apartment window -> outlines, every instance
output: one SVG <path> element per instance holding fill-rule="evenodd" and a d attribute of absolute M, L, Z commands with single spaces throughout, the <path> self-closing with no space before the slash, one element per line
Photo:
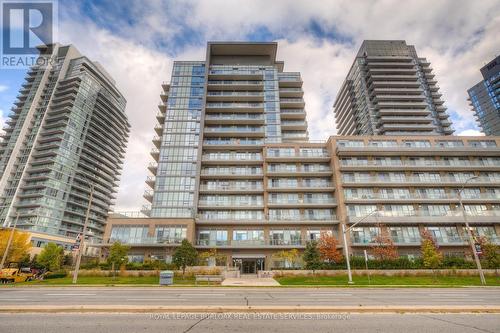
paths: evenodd
<path fill-rule="evenodd" d="M 122 243 L 128 243 L 132 244 L 136 243 L 140 243 L 147 238 L 148 234 L 148 225 L 113 225 L 111 231 L 110 240 L 111 242 L 118 241 Z"/>
<path fill-rule="evenodd" d="M 430 141 L 426 140 L 405 140 L 404 142 L 404 146 L 408 147 L 423 148 L 431 147 L 431 145 Z"/>
<path fill-rule="evenodd" d="M 391 237 L 392 241 L 396 243 L 416 243 L 420 242 L 420 235 L 418 227 L 390 227 L 389 230 Z"/>
<path fill-rule="evenodd" d="M 447 147 L 451 148 L 456 147 L 463 147 L 464 145 L 465 144 L 461 141 L 449 140 L 439 140 L 441 141 L 437 141 L 437 146 L 442 147 Z"/>
<path fill-rule="evenodd" d="M 338 140 L 337 142 L 337 146 L 340 147 L 364 147 L 364 142 L 360 140 Z"/>
<path fill-rule="evenodd" d="M 486 205 L 464 205 L 464 208 L 467 214 L 473 216 L 478 216 L 487 215 L 488 211 Z"/>
<path fill-rule="evenodd" d="M 374 197 L 374 192 L 372 188 L 345 188 L 344 191 L 344 196 L 348 199 L 370 199 Z"/>
<path fill-rule="evenodd" d="M 383 215 L 386 216 L 392 216 L 396 217 L 405 216 L 412 216 L 415 214 L 414 207 L 411 205 L 384 205 L 383 208 Z"/>
<path fill-rule="evenodd" d="M 480 148 L 484 148 L 497 147 L 496 142 L 493 140 L 475 140 L 473 141 L 469 141 L 469 146 L 474 147 Z"/>
<path fill-rule="evenodd" d="M 348 215 L 351 217 L 363 217 L 377 210 L 377 206 L 375 205 L 347 205 L 348 211 Z"/>
<path fill-rule="evenodd" d="M 374 147 L 397 147 L 397 141 L 393 140 L 370 140 L 368 145 Z"/>
<path fill-rule="evenodd" d="M 431 235 L 438 243 L 455 243 L 460 242 L 462 241 L 460 237 L 458 232 L 457 227 L 426 227 L 426 229 Z"/>
<path fill-rule="evenodd" d="M 421 208 L 422 214 L 426 216 L 446 216 L 450 215 L 450 210 L 451 210 L 449 205 L 422 205 Z"/>
<path fill-rule="evenodd" d="M 167 242 L 180 243 L 184 239 L 186 239 L 187 231 L 187 226 L 183 225 L 177 225 L 167 226 L 157 225 L 155 231 L 156 238 L 158 242 Z"/>
<path fill-rule="evenodd" d="M 379 190 L 380 196 L 385 199 L 406 199 L 410 198 L 410 193 L 409 189 L 403 188 L 384 188 Z"/>
<path fill-rule="evenodd" d="M 364 244 L 373 243 L 380 233 L 380 228 L 378 227 L 355 227 L 351 229 L 351 238 L 353 243 Z"/>

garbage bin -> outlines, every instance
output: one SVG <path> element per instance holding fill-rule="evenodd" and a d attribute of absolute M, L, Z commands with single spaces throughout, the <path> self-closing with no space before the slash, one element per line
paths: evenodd
<path fill-rule="evenodd" d="M 159 284 L 162 285 L 171 285 L 173 284 L 173 280 L 174 272 L 172 271 L 161 271 L 160 274 Z"/>

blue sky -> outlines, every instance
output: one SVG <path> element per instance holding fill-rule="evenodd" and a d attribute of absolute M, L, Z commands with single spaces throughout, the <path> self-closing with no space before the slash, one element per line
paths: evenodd
<path fill-rule="evenodd" d="M 431 63 L 457 134 L 478 134 L 477 128 L 467 103 L 466 90 L 480 80 L 479 68 L 498 54 L 500 29 L 500 2 L 492 0 L 471 1 L 467 0 L 419 0 L 409 1 L 391 0 L 363 1 L 257 0 L 233 1 L 219 0 L 149 1 L 127 0 L 80 1 L 60 0 L 59 5 L 59 40 L 63 43 L 71 43 L 91 59 L 100 62 L 114 78 L 127 100 L 127 110 L 132 126 L 132 130 L 117 203 L 117 209 L 132 210 L 139 208 L 144 202 L 141 197 L 147 172 L 146 168 L 156 114 L 161 82 L 169 80 L 173 60 L 203 60 L 205 53 L 206 42 L 212 40 L 278 41 L 278 58 L 285 61 L 285 71 L 301 71 L 304 82 L 305 98 L 311 137 L 315 139 L 323 139 L 336 132 L 332 107 L 335 96 L 363 39 L 404 39 L 410 44 L 415 45 L 419 56 L 427 58 Z M 24 76 L 24 70 L 0 70 L 0 127 L 13 102 Z"/>

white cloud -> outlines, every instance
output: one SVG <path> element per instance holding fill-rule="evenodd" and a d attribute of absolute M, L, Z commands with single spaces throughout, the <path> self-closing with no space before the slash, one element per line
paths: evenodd
<path fill-rule="evenodd" d="M 9 87 L 6 85 L 0 84 L 0 93 L 5 91 L 8 90 Z"/>
<path fill-rule="evenodd" d="M 114 11 L 102 12 L 96 10 L 93 20 L 119 26 L 115 35 L 83 18 L 77 7 L 65 7 L 66 14 L 61 21 L 62 42 L 75 44 L 84 55 L 101 63 L 117 82 L 118 87 L 127 99 L 127 111 L 132 127 L 116 209 L 138 210 L 145 202 L 142 196 L 148 163 L 152 160 L 149 154 L 159 99 L 160 83 L 169 79 L 173 59 L 167 54 L 176 54 L 175 60 L 204 60 L 206 40 L 243 40 L 253 32 L 263 30 L 265 35 L 279 36 L 278 59 L 285 60 L 285 71 L 300 71 L 304 81 L 305 98 L 311 139 L 323 139 L 335 133 L 333 106 L 335 96 L 347 73 L 363 39 L 405 39 L 410 44 L 415 45 L 419 56 L 425 57 L 431 62 L 447 106 L 454 113 L 456 133 L 464 135 L 478 135 L 475 122 L 466 101 L 466 90 L 480 80 L 479 68 L 498 53 L 498 36 L 500 32 L 500 3 L 494 0 L 472 1 L 463 0 L 402 2 L 397 0 L 363 1 L 293 1 L 277 0 L 227 1 L 223 0 L 203 1 L 187 1 L 109 2 L 114 6 L 124 6 L 130 10 L 132 19 L 124 17 L 113 17 Z M 336 39 L 322 37 L 311 33 L 313 22 L 325 35 L 336 35 Z"/>
<path fill-rule="evenodd" d="M 484 136 L 484 133 L 481 132 L 477 130 L 471 129 L 467 129 L 469 130 L 464 130 L 458 133 L 457 134 L 457 135 L 464 136 Z"/>

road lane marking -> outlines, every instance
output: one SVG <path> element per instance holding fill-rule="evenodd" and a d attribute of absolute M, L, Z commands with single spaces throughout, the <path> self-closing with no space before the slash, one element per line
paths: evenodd
<path fill-rule="evenodd" d="M 348 293 L 317 293 L 313 294 L 308 294 L 311 296 L 352 296 L 352 294 Z"/>
<path fill-rule="evenodd" d="M 430 293 L 429 296 L 446 296 L 463 297 L 468 297 L 471 295 L 467 294 L 451 293 Z"/>
<path fill-rule="evenodd" d="M 25 298 L 0 298 L 0 302 L 3 301 L 26 301 L 29 299 Z"/>
<path fill-rule="evenodd" d="M 126 300 L 130 301 L 139 300 L 152 300 L 159 301 L 168 300 L 183 301 L 187 301 L 187 299 L 177 298 L 127 298 Z"/>
<path fill-rule="evenodd" d="M 211 294 L 194 293 L 192 294 L 178 294 L 181 296 L 226 296 L 226 294 L 215 294 L 217 293 Z"/>
<path fill-rule="evenodd" d="M 68 293 L 50 293 L 48 294 L 43 294 L 46 296 L 96 296 L 96 294 L 86 294 Z"/>

